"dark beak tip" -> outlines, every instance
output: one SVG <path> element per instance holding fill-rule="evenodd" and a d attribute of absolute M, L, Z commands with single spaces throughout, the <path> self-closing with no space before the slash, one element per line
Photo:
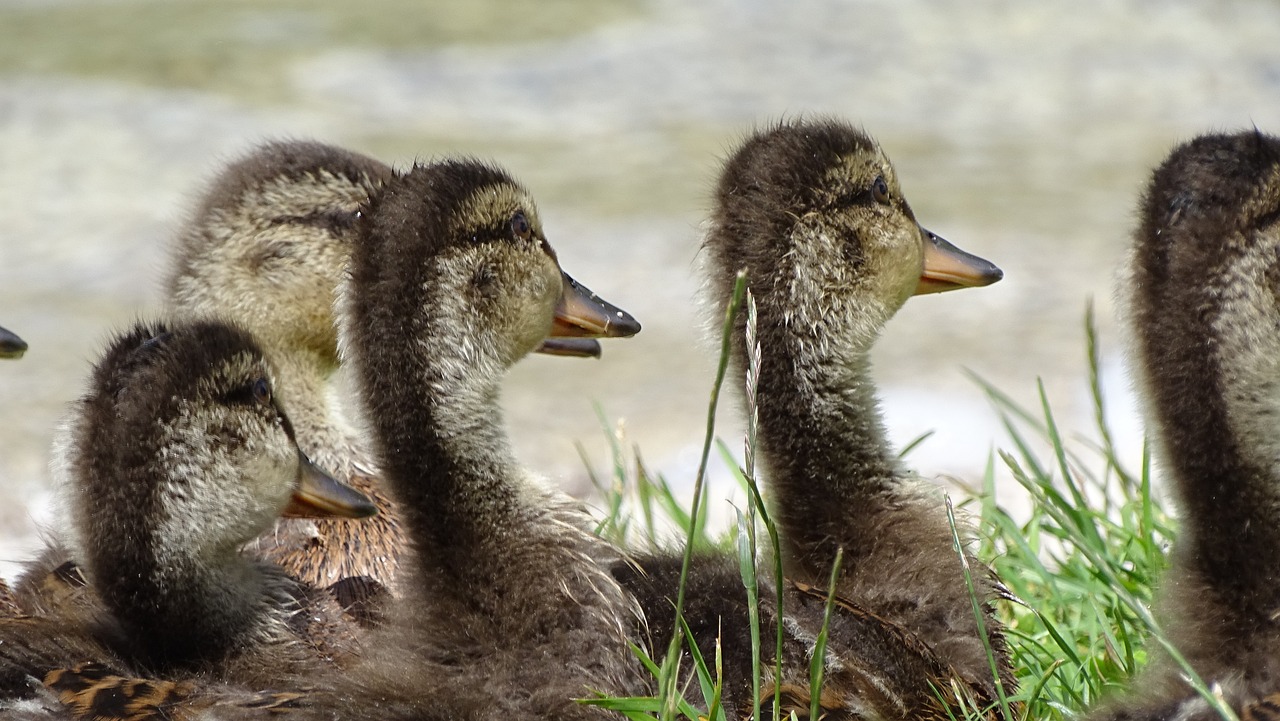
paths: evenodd
<path fill-rule="evenodd" d="M 616 329 L 616 335 L 619 337 L 631 337 L 639 333 L 642 328 L 641 324 L 632 316 L 622 311 L 619 311 L 616 323 L 611 323 Z"/>
<path fill-rule="evenodd" d="M 20 358 L 28 349 L 28 344 L 22 339 L 15 334 L 0 327 L 0 358 Z"/>

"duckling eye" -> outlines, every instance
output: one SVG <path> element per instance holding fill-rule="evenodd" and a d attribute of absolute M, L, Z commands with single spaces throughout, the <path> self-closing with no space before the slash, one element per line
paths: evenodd
<path fill-rule="evenodd" d="M 873 182 L 871 189 L 874 200 L 881 204 L 889 204 L 889 189 L 883 177 L 878 175 Z"/>
<path fill-rule="evenodd" d="M 267 405 L 271 403 L 272 395 L 270 385 L 265 378 L 259 378 L 252 384 L 252 392 L 254 400 L 262 405 Z"/>
<path fill-rule="evenodd" d="M 532 236 L 532 228 L 523 211 L 517 211 L 512 217 L 510 223 L 511 230 L 514 237 L 521 240 L 530 240 Z"/>

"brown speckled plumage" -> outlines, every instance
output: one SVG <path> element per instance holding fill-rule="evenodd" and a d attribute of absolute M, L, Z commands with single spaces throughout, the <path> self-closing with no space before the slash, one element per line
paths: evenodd
<path fill-rule="evenodd" d="M 72 718 L 83 721 L 194 721 L 213 718 L 275 718 L 304 705 L 306 695 L 295 692 L 256 692 L 225 687 L 213 689 L 188 680 L 171 681 L 125 676 L 100 663 L 83 663 L 69 668 L 52 670 L 43 679 L 44 684 L 69 711 Z"/>
<path fill-rule="evenodd" d="M 0 578 L 0 618 L 16 615 L 19 611 L 15 595 L 9 584 Z"/>
<path fill-rule="evenodd" d="M 1166 634 L 1206 683 L 1216 685 L 1241 718 L 1270 719 L 1280 687 L 1280 491 L 1280 442 L 1276 433 L 1280 393 L 1280 139 L 1254 130 L 1230 134 L 1206 134 L 1177 147 L 1154 172 L 1139 207 L 1140 218 L 1121 288 L 1134 340 L 1133 364 L 1154 436 L 1160 468 L 1176 495 L 1181 527 L 1168 571 L 1157 592 L 1157 610 Z M 1130 691 L 1093 712 L 1094 719 L 1210 719 L 1218 716 L 1180 680 L 1181 671 L 1160 654 Z"/>

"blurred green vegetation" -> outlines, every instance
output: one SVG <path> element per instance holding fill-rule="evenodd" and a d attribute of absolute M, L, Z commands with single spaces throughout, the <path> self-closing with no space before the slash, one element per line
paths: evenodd
<path fill-rule="evenodd" d="M 409 0 L 137 0 L 106 2 L 0 6 L 0 73 L 24 72 L 65 74 L 114 79 L 157 87 L 208 90 L 255 102 L 286 102 L 291 99 L 288 79 L 291 63 L 319 53 L 347 47 L 397 50 L 426 49 L 454 44 L 508 45 L 570 36 L 641 13 L 640 0 L 456 0 L 426 3 Z"/>

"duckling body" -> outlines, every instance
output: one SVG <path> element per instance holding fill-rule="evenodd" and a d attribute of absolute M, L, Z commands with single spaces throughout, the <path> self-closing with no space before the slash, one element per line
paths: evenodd
<path fill-rule="evenodd" d="M 260 684 L 329 665 L 320 651 L 304 641 L 298 626 L 314 622 L 325 610 L 308 604 L 317 595 L 272 565 L 243 558 L 238 549 L 268 527 L 291 503 L 306 502 L 325 512 L 359 517 L 376 511 L 366 498 L 317 470 L 297 447 L 291 423 L 274 399 L 269 366 L 261 349 L 246 332 L 214 321 L 170 324 L 140 324 L 115 339 L 94 370 L 89 390 L 74 408 L 63 448 L 64 496 L 70 518 L 68 544 L 73 563 L 48 571 L 47 579 L 64 575 L 60 587 L 86 589 L 67 598 L 49 598 L 49 615 L 27 612 L 0 622 L 0 698 L 27 702 L 51 690 L 68 696 L 69 709 L 81 701 L 105 720 L 121 690 L 96 695 L 103 687 L 76 683 L 94 674 L 108 677 L 155 676 L 155 687 L 190 695 L 197 682 L 244 683 L 248 696 Z M 138 719 L 168 702 L 163 695 L 139 700 Z"/>
<path fill-rule="evenodd" d="M 1280 584 L 1280 467 L 1274 419 L 1280 408 L 1280 312 L 1276 298 L 1280 259 L 1280 138 L 1254 131 L 1201 136 L 1176 148 L 1155 172 L 1140 204 L 1140 218 L 1121 285 L 1132 332 L 1134 367 L 1163 470 L 1176 496 L 1181 523 L 1170 566 L 1157 593 L 1158 610 L 1165 633 L 1205 682 L 1216 685 L 1241 718 L 1274 718 L 1280 691 Z M 1093 712 L 1094 719 L 1205 719 L 1218 717 L 1180 679 L 1181 672 L 1171 660 L 1159 658 L 1130 693 Z"/>
<path fill-rule="evenodd" d="M 4 328 L 0 327 L 0 359 L 12 359 L 21 358 L 29 347 L 24 340 L 14 333 Z"/>
<path fill-rule="evenodd" d="M 333 305 L 354 241 L 356 220 L 361 207 L 391 176 L 391 169 L 378 161 L 331 145 L 300 141 L 267 142 L 224 169 L 214 181 L 174 245 L 174 263 L 167 282 L 168 310 L 181 317 L 214 317 L 232 320 L 255 334 L 275 367 L 277 394 L 292 418 L 300 447 L 321 466 L 369 496 L 380 509 L 377 516 L 359 524 L 333 518 L 283 519 L 251 547 L 258 555 L 317 588 L 363 584 L 392 591 L 405 539 L 398 515 L 375 472 L 364 442 L 345 418 L 333 381 L 340 367 Z"/>
<path fill-rule="evenodd" d="M 643 683 L 628 646 L 636 608 L 605 568 L 619 553 L 591 533 L 591 520 L 579 505 L 520 466 L 513 456 L 497 404 L 503 373 L 550 335 L 572 336 L 631 335 L 640 329 L 628 315 L 603 303 L 564 275 L 544 236 L 533 200 L 504 170 L 471 160 L 451 160 L 413 168 L 385 186 L 362 219 L 345 303 L 344 350 L 353 364 L 379 463 L 401 507 L 413 547 L 413 589 L 385 630 L 395 639 L 371 648 L 398 647 L 455 671 L 459 692 L 422 692 L 441 685 L 443 675 L 415 660 L 407 673 L 396 660 L 375 659 L 353 673 L 368 679 L 374 699 L 408 693 L 407 711 L 384 716 L 417 718 L 426 701 L 430 705 L 483 702 L 482 716 L 496 718 L 600 717 L 602 712 L 572 702 L 597 690 L 617 694 L 637 691 Z"/>
<path fill-rule="evenodd" d="M 756 399 L 759 417 L 758 455 L 780 533 L 788 593 L 782 619 L 770 599 L 761 611 L 786 627 L 790 663 L 778 685 L 804 697 L 796 705 L 807 714 L 808 656 L 821 625 L 821 611 L 814 616 L 811 591 L 839 596 L 827 664 L 848 671 L 844 680 L 833 675 L 824 688 L 824 709 L 840 718 L 946 717 L 929 685 L 956 680 L 986 700 L 998 697 L 984 644 L 992 645 L 1006 690 L 1014 687 L 1002 635 L 990 609 L 985 610 L 986 639 L 979 629 L 940 495 L 903 474 L 886 440 L 867 355 L 884 324 L 912 294 L 992 283 L 1001 276 L 993 265 L 964 253 L 920 227 L 902 195 L 892 164 L 870 137 L 835 119 L 781 123 L 753 134 L 725 164 L 705 245 L 711 288 L 722 312 L 741 268 L 758 309 L 759 377 Z M 712 608 L 704 612 L 703 649 L 708 653 L 717 632 L 730 637 L 745 627 L 745 599 L 735 573 L 717 579 L 696 576 L 687 597 Z M 750 712 L 750 652 L 745 637 L 734 643 L 749 650 L 726 662 L 726 708 Z M 744 337 L 745 314 L 739 316 L 732 358 L 737 377 L 744 377 L 749 350 Z M 673 594 L 638 592 L 649 614 Z M 978 594 L 984 603 L 994 598 L 995 583 L 978 573 Z M 843 549 L 842 571 L 835 589 L 828 588 L 837 549 Z M 760 598 L 773 599 L 772 580 L 762 583 Z"/>

